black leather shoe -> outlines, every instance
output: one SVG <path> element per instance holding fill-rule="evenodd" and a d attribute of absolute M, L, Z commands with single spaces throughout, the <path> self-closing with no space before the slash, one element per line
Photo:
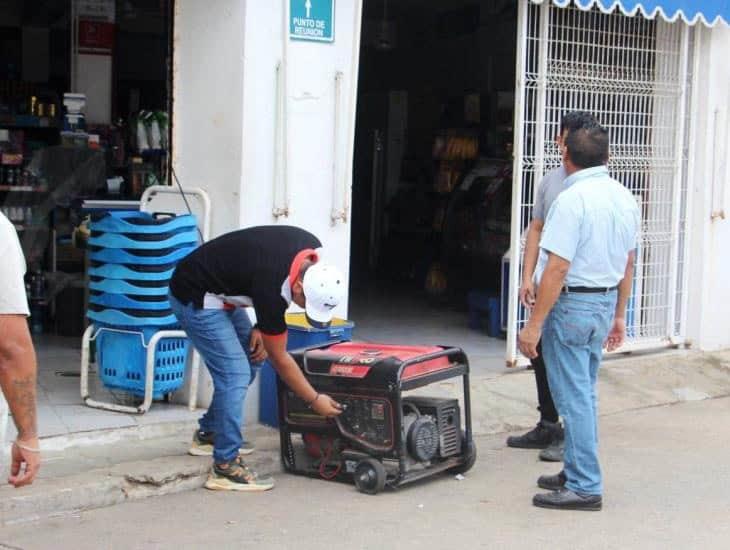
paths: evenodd
<path fill-rule="evenodd" d="M 546 448 L 540 451 L 539 456 L 540 461 L 552 462 L 562 462 L 564 453 L 564 440 L 562 439 L 560 440 L 555 440 Z"/>
<path fill-rule="evenodd" d="M 519 436 L 511 436 L 507 438 L 507 446 L 515 448 L 540 449 L 546 449 L 554 440 L 562 440 L 564 436 L 563 429 L 559 422 L 555 423 L 544 421 L 540 421 L 533 430 Z"/>
<path fill-rule="evenodd" d="M 563 488 L 567 480 L 565 476 L 564 471 L 560 471 L 558 474 L 550 475 L 543 475 L 538 478 L 537 483 L 538 487 L 551 491 L 557 491 Z"/>
<path fill-rule="evenodd" d="M 536 494 L 533 498 L 533 505 L 537 507 L 564 510 L 591 511 L 600 511 L 602 508 L 602 499 L 601 495 L 582 495 L 565 488 L 550 493 Z"/>

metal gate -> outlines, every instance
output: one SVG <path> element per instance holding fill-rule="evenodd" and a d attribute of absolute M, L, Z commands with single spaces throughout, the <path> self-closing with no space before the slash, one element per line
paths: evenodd
<path fill-rule="evenodd" d="M 687 190 L 687 121 L 691 76 L 688 63 L 694 48 L 691 29 L 684 23 L 625 16 L 618 11 L 603 13 L 597 8 L 585 11 L 576 7 L 558 8 L 548 0 L 540 4 L 519 0 L 515 114 L 514 181 L 512 201 L 511 254 L 507 362 L 512 365 L 522 361 L 516 347 L 516 337 L 528 315 L 518 303 L 518 289 L 521 278 L 521 259 L 525 233 L 530 221 L 534 194 L 543 174 L 560 164 L 560 154 L 553 138 L 558 134 L 561 114 L 576 109 L 591 111 L 608 130 L 611 141 L 609 173 L 629 188 L 639 202 L 643 221 L 633 288 L 627 315 L 627 342 L 620 351 L 679 344 L 683 339 L 686 300 Z"/>

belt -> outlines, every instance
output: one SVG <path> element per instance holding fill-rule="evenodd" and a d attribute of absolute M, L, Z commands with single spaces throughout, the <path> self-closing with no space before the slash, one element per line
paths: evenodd
<path fill-rule="evenodd" d="M 569 286 L 565 285 L 561 290 L 562 293 L 607 293 L 615 290 L 619 287 L 616 286 L 610 287 L 595 287 L 573 286 Z"/>

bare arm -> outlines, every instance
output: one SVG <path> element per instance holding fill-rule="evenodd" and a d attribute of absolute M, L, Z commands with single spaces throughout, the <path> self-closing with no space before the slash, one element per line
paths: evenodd
<path fill-rule="evenodd" d="M 32 482 L 39 468 L 38 439 L 36 413 L 36 358 L 25 315 L 4 315 L 0 316 L 0 386 L 6 399 L 18 432 L 17 441 L 13 448 L 10 483 L 18 487 Z M 26 468 L 21 473 L 21 466 L 24 462 Z"/>
<path fill-rule="evenodd" d="M 632 250 L 629 254 L 625 270 L 624 276 L 619 285 L 618 290 L 617 304 L 615 311 L 615 318 L 625 318 L 627 304 L 631 293 L 633 278 L 635 258 L 635 251 Z"/>
<path fill-rule="evenodd" d="M 23 440 L 37 437 L 36 412 L 36 359 L 25 316 L 21 315 L 0 315 L 0 385 L 6 398 L 18 432 L 18 439 Z"/>
<path fill-rule="evenodd" d="M 631 294 L 633 279 L 635 256 L 635 251 L 632 250 L 629 254 L 623 279 L 619 282 L 617 301 L 613 323 L 605 343 L 607 351 L 613 351 L 623 345 L 625 339 L 626 327 L 625 317 L 628 300 Z"/>
<path fill-rule="evenodd" d="M 305 378 L 299 367 L 286 349 L 286 335 L 271 336 L 262 334 L 264 346 L 275 369 L 284 382 L 291 388 L 294 393 L 311 406 L 314 411 L 323 416 L 336 416 L 342 412 L 340 405 L 328 396 L 318 393 Z"/>
<path fill-rule="evenodd" d="M 529 227 L 526 240 L 526 246 L 524 254 L 523 263 L 522 280 L 519 298 L 524 307 L 531 308 L 534 306 L 535 296 L 533 279 L 539 252 L 539 243 L 544 225 L 543 220 L 537 219 L 533 219 Z"/>
<path fill-rule="evenodd" d="M 558 299 L 571 263 L 557 255 L 549 253 L 546 267 L 541 279 L 535 305 L 528 322 L 519 335 L 519 345 L 522 353 L 531 359 L 537 357 L 537 345 L 540 339 L 543 324 L 550 311 Z"/>

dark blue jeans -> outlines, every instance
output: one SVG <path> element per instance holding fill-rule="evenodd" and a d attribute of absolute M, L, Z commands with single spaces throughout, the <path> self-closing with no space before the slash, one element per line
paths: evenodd
<path fill-rule="evenodd" d="M 617 296 L 616 290 L 608 293 L 592 293 L 588 294 L 562 293 L 546 320 L 543 328 L 542 349 L 545 359 L 550 390 L 565 427 L 564 469 L 567 481 L 566 488 L 584 494 L 601 495 L 603 490 L 598 454 L 597 410 L 595 389 L 598 370 L 602 357 L 602 348 L 613 321 Z"/>
<path fill-rule="evenodd" d="M 237 457 L 242 441 L 241 427 L 243 423 L 243 406 L 247 390 L 261 365 L 251 365 L 249 358 L 250 340 L 252 326 L 246 311 L 240 307 L 230 310 L 196 308 L 193 304 L 184 305 L 170 294 L 169 299 L 172 310 L 188 337 L 207 365 L 214 385 L 214 394 L 208 410 L 198 422 L 202 431 L 215 433 L 215 443 L 213 456 L 215 463 L 229 462 Z"/>

